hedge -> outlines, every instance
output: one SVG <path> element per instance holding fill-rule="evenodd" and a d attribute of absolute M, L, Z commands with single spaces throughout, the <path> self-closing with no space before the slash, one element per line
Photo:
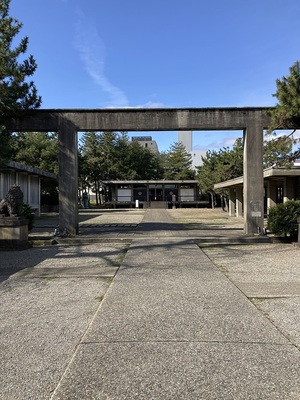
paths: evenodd
<path fill-rule="evenodd" d="M 291 200 L 282 204 L 278 204 L 275 206 L 270 208 L 268 217 L 267 226 L 268 231 L 269 231 L 277 236 L 286 237 L 297 237 L 298 231 L 298 226 L 297 219 L 300 215 L 300 200 Z"/>

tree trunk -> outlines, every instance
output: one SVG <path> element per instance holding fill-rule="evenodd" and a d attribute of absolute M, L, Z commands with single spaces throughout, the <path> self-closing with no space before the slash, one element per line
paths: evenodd
<path fill-rule="evenodd" d="M 211 204 L 213 210 L 215 207 L 214 198 L 214 194 L 212 193 L 210 193 L 211 197 Z"/>
<path fill-rule="evenodd" d="M 95 192 L 96 205 L 98 208 L 99 204 L 99 193 L 98 182 L 96 181 L 94 182 Z"/>

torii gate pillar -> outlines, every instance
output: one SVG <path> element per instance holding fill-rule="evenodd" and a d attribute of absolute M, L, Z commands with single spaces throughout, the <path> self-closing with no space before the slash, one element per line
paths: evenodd
<path fill-rule="evenodd" d="M 263 232 L 264 224 L 264 191 L 263 168 L 263 127 L 254 124 L 247 127 L 244 131 L 244 162 L 243 166 L 244 178 L 244 229 L 245 234 L 251 235 Z"/>
<path fill-rule="evenodd" d="M 60 118 L 58 134 L 59 152 L 59 228 L 60 234 L 67 233 L 71 235 L 78 235 L 78 159 L 77 136 L 77 131 L 73 124 L 64 118 Z"/>

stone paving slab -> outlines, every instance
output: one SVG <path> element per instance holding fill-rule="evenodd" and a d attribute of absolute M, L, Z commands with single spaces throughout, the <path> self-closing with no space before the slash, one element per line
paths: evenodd
<path fill-rule="evenodd" d="M 58 252 L 54 246 L 55 251 L 54 255 L 42 261 L 35 267 L 24 268 L 17 273 L 15 277 L 64 277 L 72 276 L 81 277 L 87 276 L 88 277 L 113 277 L 119 267 L 122 258 L 124 257 L 127 247 L 121 244 L 106 245 L 92 244 L 86 245 L 72 246 L 61 246 Z M 74 263 L 74 257 L 76 260 Z"/>
<path fill-rule="evenodd" d="M 252 245 L 242 245 L 236 246 L 232 245 L 224 246 L 220 246 L 214 245 L 201 247 L 215 265 L 219 267 L 221 271 L 225 273 L 231 281 L 245 293 L 247 297 L 273 297 L 300 296 L 300 272 L 299 263 L 300 249 L 290 244 L 274 244 L 273 243 L 258 246 Z"/>
<path fill-rule="evenodd" d="M 299 399 L 300 376 L 299 371 L 299 353 L 291 346 L 264 345 L 252 343 L 242 344 L 238 343 L 172 342 L 123 342 L 121 343 L 82 343 L 79 347 L 75 358 L 54 395 L 52 400 L 79 400 L 88 399 L 131 400 L 153 399 L 174 400 L 233 400 L 294 400 Z"/>
<path fill-rule="evenodd" d="M 118 267 L 105 266 L 97 265 L 92 266 L 82 265 L 75 265 L 71 267 L 55 267 L 53 266 L 48 268 L 46 267 L 41 267 L 37 269 L 23 270 L 19 271 L 16 277 L 35 278 L 57 278 L 78 277 L 76 278 L 85 277 L 94 277 L 113 278 L 117 271 Z"/>
<path fill-rule="evenodd" d="M 169 340 L 186 341 L 227 341 L 285 343 L 284 339 L 274 328 L 241 293 L 237 288 L 228 281 L 215 267 L 192 241 L 187 242 L 187 249 L 182 244 L 174 250 L 177 262 L 175 266 L 171 266 L 174 253 L 165 251 L 162 241 L 155 251 L 156 255 L 160 254 L 161 264 L 154 262 L 140 263 L 135 250 L 140 248 L 141 242 L 134 240 L 102 306 L 101 311 L 95 318 L 94 324 L 89 331 L 86 338 L 87 342 L 98 341 L 162 341 Z M 149 242 L 144 247 L 144 259 L 151 260 L 152 247 Z M 191 255 L 191 245 L 196 250 L 197 254 Z M 170 242 L 166 241 L 165 245 L 167 249 Z M 172 247 L 177 242 L 172 241 Z M 183 262 L 188 259 L 187 265 Z"/>
<path fill-rule="evenodd" d="M 74 352 L 99 306 L 99 298 L 103 297 L 108 287 L 108 283 L 100 279 L 86 278 L 84 280 L 76 278 L 42 279 L 19 279 L 14 277 L 1 283 L 0 306 L 0 368 L 1 372 L 0 395 L 0 400 L 32 400 L 49 399 Z"/>
<path fill-rule="evenodd" d="M 239 281 L 236 276 L 234 282 L 245 295 L 250 298 L 278 298 L 285 297 L 300 296 L 300 282 L 293 282 L 292 280 L 288 282 L 269 282 L 273 279 L 268 277 L 264 283 L 260 278 L 259 282 L 253 281 L 249 282 Z"/>

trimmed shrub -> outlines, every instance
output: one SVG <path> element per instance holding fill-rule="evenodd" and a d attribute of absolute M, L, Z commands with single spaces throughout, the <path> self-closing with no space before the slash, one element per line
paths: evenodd
<path fill-rule="evenodd" d="M 34 210 L 27 204 L 25 203 L 23 203 L 22 208 L 22 214 L 28 221 L 28 230 L 30 233 L 33 227 L 35 216 Z"/>
<path fill-rule="evenodd" d="M 267 228 L 269 231 L 277 236 L 290 237 L 297 237 L 298 231 L 298 226 L 297 219 L 300 215 L 300 200 L 290 200 L 283 204 L 278 204 L 270 209 L 269 212 L 267 224 Z"/>

